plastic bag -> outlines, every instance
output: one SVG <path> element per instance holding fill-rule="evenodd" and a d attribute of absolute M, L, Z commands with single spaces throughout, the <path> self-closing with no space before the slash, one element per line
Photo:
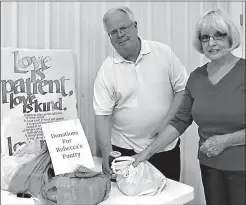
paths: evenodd
<path fill-rule="evenodd" d="M 130 196 L 151 195 L 155 195 L 161 192 L 163 189 L 166 183 L 166 179 L 164 175 L 157 169 L 151 164 L 147 161 L 139 163 L 137 167 L 133 167 L 132 163 L 134 162 L 134 158 L 130 157 L 119 157 L 115 159 L 114 160 L 111 167 L 113 171 L 117 176 L 116 180 L 119 190 L 124 194 Z"/>
<path fill-rule="evenodd" d="M 44 204 L 55 205 L 70 205 L 74 204 L 87 205 L 94 205 L 99 203 L 107 199 L 111 188 L 111 184 L 110 180 L 106 176 L 101 173 L 92 171 L 88 168 L 81 166 L 79 166 L 74 172 L 61 175 L 58 175 L 54 177 L 41 189 L 41 193 L 39 197 Z"/>
<path fill-rule="evenodd" d="M 53 172 L 48 170 L 52 170 L 53 168 L 50 156 L 46 144 L 43 144 L 42 148 L 41 149 L 33 159 L 27 163 L 23 164 L 19 169 L 14 175 L 11 180 L 9 184 L 8 191 L 9 191 L 15 194 L 20 193 L 28 193 L 35 197 L 36 196 L 40 193 L 41 186 L 48 181 L 50 177 L 55 176 L 52 174 L 53 175 L 48 174 Z"/>
<path fill-rule="evenodd" d="M 34 141 L 30 142 L 26 143 L 28 144 L 23 145 L 15 152 L 13 156 L 8 156 L 6 155 L 1 158 L 1 189 L 4 190 L 8 190 L 10 182 L 15 174 L 21 167 L 23 165 L 29 162 L 35 158 L 39 152 L 40 150 L 40 145 L 38 141 Z"/>

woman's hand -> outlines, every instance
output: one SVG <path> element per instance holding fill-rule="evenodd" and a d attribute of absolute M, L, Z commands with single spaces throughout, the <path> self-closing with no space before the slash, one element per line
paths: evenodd
<path fill-rule="evenodd" d="M 204 142 L 200 148 L 201 151 L 209 157 L 213 156 L 217 156 L 218 155 L 222 152 L 223 152 L 225 148 L 227 148 L 226 138 L 225 135 L 215 135 L 209 138 Z"/>
<path fill-rule="evenodd" d="M 144 149 L 143 151 L 133 156 L 132 157 L 136 160 L 133 162 L 133 166 L 136 167 L 139 163 L 149 159 L 151 154 L 150 153 L 147 149 Z"/>

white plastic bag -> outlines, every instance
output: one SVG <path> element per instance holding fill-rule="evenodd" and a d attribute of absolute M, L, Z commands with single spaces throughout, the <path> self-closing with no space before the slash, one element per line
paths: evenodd
<path fill-rule="evenodd" d="M 11 180 L 15 174 L 20 168 L 23 165 L 29 162 L 34 159 L 41 150 L 39 141 L 32 141 L 22 146 L 17 150 L 16 151 L 13 156 L 3 155 L 5 156 L 1 157 L 1 189 L 4 190 L 8 190 L 9 184 Z"/>
<path fill-rule="evenodd" d="M 151 164 L 147 161 L 139 163 L 137 167 L 133 167 L 132 163 L 134 162 L 134 158 L 130 157 L 119 157 L 114 160 L 111 167 L 113 171 L 117 176 L 116 180 L 117 182 L 118 187 L 123 194 L 130 196 L 151 195 L 155 195 L 161 192 L 163 189 L 166 183 L 166 179 L 164 175 L 157 169 Z"/>

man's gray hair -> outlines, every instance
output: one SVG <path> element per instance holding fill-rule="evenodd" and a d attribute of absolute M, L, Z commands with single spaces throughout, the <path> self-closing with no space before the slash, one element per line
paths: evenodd
<path fill-rule="evenodd" d="M 133 12 L 127 7 L 116 7 L 118 8 L 113 8 L 109 10 L 108 11 L 103 17 L 103 23 L 105 30 L 106 28 L 106 22 L 108 18 L 109 18 L 111 14 L 120 12 L 124 12 L 129 18 L 131 22 L 134 22 L 135 20 Z"/>

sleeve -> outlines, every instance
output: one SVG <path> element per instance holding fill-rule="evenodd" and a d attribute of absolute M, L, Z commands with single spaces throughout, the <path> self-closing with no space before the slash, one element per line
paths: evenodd
<path fill-rule="evenodd" d="M 188 78 L 188 76 L 187 72 L 185 68 L 177 57 L 174 52 L 170 49 L 170 60 L 171 60 L 169 68 L 169 75 L 171 83 L 174 93 L 179 92 L 186 89 L 185 88 Z"/>
<path fill-rule="evenodd" d="M 193 121 L 192 112 L 192 108 L 194 100 L 191 95 L 189 91 L 188 86 L 186 86 L 185 89 L 184 95 L 180 106 L 174 118 L 170 121 L 169 125 L 170 125 L 177 129 L 181 136 L 184 133 L 187 128 L 191 125 Z"/>
<path fill-rule="evenodd" d="M 105 70 L 105 64 L 103 64 L 98 73 L 94 83 L 94 89 L 93 104 L 93 108 L 96 116 L 97 115 L 108 115 L 112 114 L 113 109 L 115 105 L 115 98 L 116 100 L 113 83 L 113 78 L 110 72 L 107 73 Z"/>

